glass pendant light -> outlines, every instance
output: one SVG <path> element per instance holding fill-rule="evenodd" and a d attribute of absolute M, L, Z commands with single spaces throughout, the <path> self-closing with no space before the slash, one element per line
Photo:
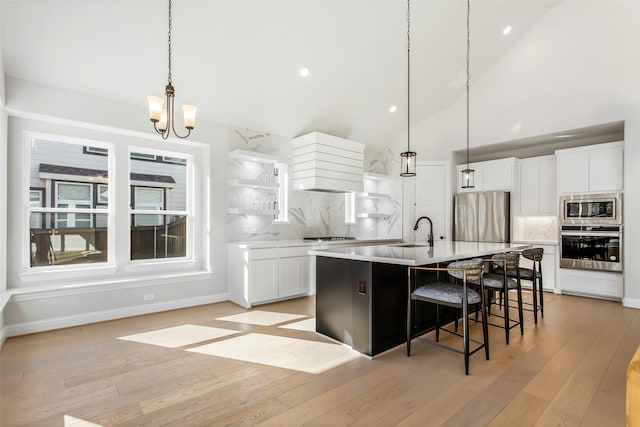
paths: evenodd
<path fill-rule="evenodd" d="M 411 177 L 416 175 L 416 152 L 410 151 L 410 0 L 407 0 L 407 151 L 400 154 L 401 158 L 401 169 L 400 176 L 405 177 Z"/>

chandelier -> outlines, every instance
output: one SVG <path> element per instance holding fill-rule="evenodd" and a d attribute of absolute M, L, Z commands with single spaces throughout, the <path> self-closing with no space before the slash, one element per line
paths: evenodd
<path fill-rule="evenodd" d="M 177 133 L 175 129 L 174 108 L 174 102 L 175 90 L 172 81 L 172 53 L 171 42 L 172 20 L 172 1 L 169 0 L 168 19 L 168 83 L 165 88 L 166 108 L 164 108 L 165 99 L 157 96 L 148 96 L 149 119 L 153 122 L 155 131 L 159 134 L 166 140 L 171 132 L 177 137 L 183 139 L 188 137 L 195 126 L 197 107 L 193 105 L 182 105 L 184 126 L 187 130 L 187 134 L 182 136 Z"/>
<path fill-rule="evenodd" d="M 410 151 L 410 0 L 407 0 L 407 151 L 400 154 L 401 158 L 401 169 L 400 176 L 405 177 L 411 177 L 416 175 L 416 152 Z"/>

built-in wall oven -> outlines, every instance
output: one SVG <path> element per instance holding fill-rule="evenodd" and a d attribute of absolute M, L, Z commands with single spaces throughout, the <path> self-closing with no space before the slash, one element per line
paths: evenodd
<path fill-rule="evenodd" d="M 608 193 L 606 194 L 597 194 L 562 196 L 560 200 L 561 215 L 560 246 L 560 268 L 567 268 L 622 272 L 623 267 L 622 260 L 622 193 Z"/>

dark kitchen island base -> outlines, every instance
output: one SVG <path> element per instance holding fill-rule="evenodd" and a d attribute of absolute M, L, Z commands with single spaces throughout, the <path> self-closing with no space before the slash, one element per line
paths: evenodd
<path fill-rule="evenodd" d="M 351 346 L 359 352 L 370 356 L 374 356 L 406 342 L 407 284 L 407 266 L 316 256 L 316 331 Z M 419 330 L 426 331 L 435 326 L 435 306 L 424 303 L 416 305 L 414 322 Z M 454 313 L 440 313 L 452 320 Z"/>

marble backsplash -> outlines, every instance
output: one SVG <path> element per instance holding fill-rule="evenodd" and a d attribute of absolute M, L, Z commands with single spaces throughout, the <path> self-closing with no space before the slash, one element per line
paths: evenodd
<path fill-rule="evenodd" d="M 345 195 L 340 193 L 332 193 L 297 191 L 289 191 L 288 223 L 274 223 L 271 215 L 235 214 L 228 214 L 226 228 L 227 242 L 246 241 L 291 240 L 314 236 L 346 236 L 358 238 L 398 238 L 402 235 L 401 190 L 401 182 L 395 180 L 365 179 L 365 192 L 385 193 L 388 197 L 374 199 L 363 197 L 356 197 L 356 213 L 377 213 L 383 216 L 374 218 L 356 218 L 356 224 L 348 224 L 345 220 Z M 290 139 L 252 131 L 247 129 L 229 129 L 230 150 L 239 149 L 276 155 L 291 168 L 292 162 Z M 239 178 L 270 182 L 274 179 L 274 165 L 231 159 L 227 161 L 227 175 L 229 179 Z M 263 208 L 273 205 L 273 191 L 267 190 L 248 191 L 229 187 L 227 197 L 227 207 L 238 207 Z M 394 167 L 390 154 L 385 152 L 380 159 L 369 160 L 365 169 L 383 175 L 389 166 Z"/>
<path fill-rule="evenodd" d="M 557 243 L 559 238 L 558 219 L 556 216 L 527 216 L 523 217 L 514 217 L 512 225 L 512 241 L 533 242 L 542 242 Z"/>

